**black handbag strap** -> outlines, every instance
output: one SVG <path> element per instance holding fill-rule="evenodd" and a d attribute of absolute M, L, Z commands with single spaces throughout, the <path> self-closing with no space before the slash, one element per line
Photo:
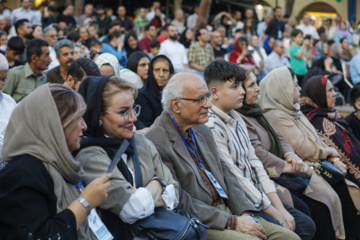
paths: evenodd
<path fill-rule="evenodd" d="M 131 142 L 134 148 L 134 154 L 132 158 L 133 163 L 135 170 L 135 182 L 136 188 L 138 188 L 142 187 L 142 175 L 141 171 L 140 162 L 138 156 L 138 154 L 135 142 L 134 137 L 132 137 Z"/>

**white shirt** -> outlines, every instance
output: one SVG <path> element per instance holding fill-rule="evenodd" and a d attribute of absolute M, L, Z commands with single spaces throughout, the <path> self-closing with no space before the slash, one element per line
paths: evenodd
<path fill-rule="evenodd" d="M 319 35 L 315 27 L 311 25 L 310 24 L 306 26 L 305 24 L 299 24 L 301 25 L 297 25 L 296 28 L 297 29 L 301 30 L 303 33 L 303 37 L 305 37 L 307 35 L 311 35 L 313 39 L 320 39 Z"/>
<path fill-rule="evenodd" d="M 1 152 L 3 144 L 5 133 L 6 128 L 8 124 L 10 117 L 13 111 L 17 105 L 14 99 L 9 95 L 0 92 L 0 162 L 2 159 Z"/>
<path fill-rule="evenodd" d="M 46 71 L 52 70 L 51 69 L 56 67 L 60 65 L 60 64 L 56 57 L 56 53 L 54 48 L 49 46 L 50 55 L 49 53 L 49 55 L 52 61 L 51 62 Z"/>
<path fill-rule="evenodd" d="M 259 54 L 253 47 L 249 45 L 248 47 L 248 51 L 252 53 L 251 54 L 254 60 L 256 67 L 260 68 L 260 62 L 262 61 L 264 62 L 266 60 L 267 56 L 265 49 L 261 47 L 259 47 L 259 50 L 263 58 L 263 60 Z"/>
<path fill-rule="evenodd" d="M 265 21 L 261 21 L 263 22 L 258 23 L 257 28 L 257 33 L 259 37 L 259 38 L 264 35 L 265 35 L 265 32 L 268 26 Z"/>
<path fill-rule="evenodd" d="M 187 28 L 188 28 L 192 30 L 194 30 L 195 27 L 197 22 L 198 16 L 196 13 L 192 13 L 194 14 L 189 15 L 187 21 Z"/>
<path fill-rule="evenodd" d="M 264 63 L 264 70 L 265 74 L 269 73 L 271 71 L 276 68 L 284 66 L 290 67 L 290 63 L 289 61 L 284 55 L 280 56 L 274 51 L 267 57 L 267 58 Z"/>
<path fill-rule="evenodd" d="M 188 59 L 185 48 L 181 43 L 168 39 L 161 43 L 160 48 L 159 55 L 164 55 L 170 59 L 176 72 L 180 71 L 184 69 L 184 64 L 188 64 Z"/>

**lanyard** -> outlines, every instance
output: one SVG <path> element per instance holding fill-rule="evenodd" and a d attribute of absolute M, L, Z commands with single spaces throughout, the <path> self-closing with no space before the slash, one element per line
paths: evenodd
<path fill-rule="evenodd" d="M 187 147 L 190 152 L 196 157 L 199 163 L 203 170 L 204 169 L 205 169 L 199 157 L 198 157 L 199 155 L 197 149 L 196 142 L 193 135 L 192 129 L 190 127 L 190 134 L 193 142 L 194 142 L 196 153 L 195 153 L 185 139 L 182 135 L 176 122 L 173 116 L 169 112 L 169 115 L 173 121 L 183 141 Z"/>
<path fill-rule="evenodd" d="M 78 185 L 74 183 L 72 184 L 81 191 L 79 192 L 82 192 L 82 189 L 84 181 L 83 179 L 80 183 L 80 185 Z M 76 162 L 78 160 L 72 155 L 71 155 Z"/>

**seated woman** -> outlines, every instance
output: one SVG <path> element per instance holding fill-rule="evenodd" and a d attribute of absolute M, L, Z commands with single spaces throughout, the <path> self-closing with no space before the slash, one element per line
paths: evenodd
<path fill-rule="evenodd" d="M 243 107 L 237 110 L 241 115 L 246 124 L 250 139 L 256 154 L 262 162 L 270 177 L 276 181 L 283 173 L 306 172 L 311 178 L 312 171 L 294 152 L 294 150 L 287 140 L 273 129 L 264 116 L 261 108 L 258 104 L 258 97 L 260 89 L 257 85 L 253 69 L 249 65 L 241 66 L 246 72 L 246 79 L 243 84 L 246 91 Z M 311 181 L 307 189 L 301 194 L 295 195 L 293 191 L 288 191 L 281 186 L 277 188 L 277 192 L 282 201 L 307 214 L 311 215 L 316 225 L 316 239 L 335 239 L 335 233 L 332 229 L 332 225 L 330 213 L 328 209 L 332 208 L 332 204 L 327 201 L 328 196 Z M 307 190 L 312 189 L 312 191 Z"/>
<path fill-rule="evenodd" d="M 133 52 L 130 56 L 127 63 L 126 68 L 136 73 L 141 79 L 143 83 L 144 84 L 145 84 L 148 74 L 150 59 L 148 55 L 142 51 L 135 51 L 137 52 Z"/>
<path fill-rule="evenodd" d="M 252 56 L 248 50 L 248 43 L 246 38 L 244 37 L 240 37 L 238 40 L 236 45 L 235 46 L 235 50 L 234 50 L 230 53 L 229 60 L 230 61 L 234 63 L 247 64 L 251 65 L 255 65 L 255 63 Z"/>
<path fill-rule="evenodd" d="M 132 32 L 128 32 L 125 36 L 124 43 L 124 48 L 126 52 L 127 56 L 128 59 L 132 53 L 136 51 L 141 51 L 141 49 L 140 49 L 137 36 L 135 32 L 131 31 Z"/>
<path fill-rule="evenodd" d="M 107 188 L 110 187 L 109 174 L 101 176 L 90 183 L 86 188 L 81 188 L 86 173 L 82 168 L 80 162 L 73 157 L 70 152 L 79 148 L 82 135 L 82 131 L 86 130 L 86 125 L 82 117 L 86 106 L 81 96 L 71 89 L 65 86 L 57 84 L 47 84 L 38 88 L 30 94 L 16 107 L 10 119 L 5 136 L 3 152 L 3 159 L 8 163 L 5 168 L 0 171 L 0 239 L 97 239 L 90 232 L 87 217 L 91 209 L 96 207 L 107 198 Z"/>
<path fill-rule="evenodd" d="M 259 103 L 267 120 L 272 126 L 277 131 L 284 136 L 286 140 L 290 143 L 298 156 L 305 161 L 308 165 L 312 165 L 320 160 L 327 159 L 335 165 L 339 169 L 344 172 L 346 171 L 346 165 L 341 162 L 336 160 L 340 154 L 333 148 L 324 145 L 321 141 L 314 128 L 301 112 L 299 103 L 300 91 L 295 74 L 292 70 L 286 67 L 281 67 L 270 72 L 260 83 L 260 89 L 261 93 Z M 345 182 L 340 182 L 333 186 L 329 184 L 321 177 L 317 174 L 312 174 L 312 181 L 328 195 L 328 200 L 331 200 L 333 206 L 330 210 L 332 216 L 338 216 L 338 218 L 332 218 L 333 227 L 336 231 L 336 237 L 339 239 L 344 239 L 346 233 L 346 239 L 355 239 L 356 232 L 355 228 L 356 216 L 356 209 L 352 201 Z M 345 225 L 345 233 L 343 227 Z M 342 225 L 342 218 L 344 223 Z"/>
<path fill-rule="evenodd" d="M 114 75 L 119 77 L 120 75 L 120 66 L 119 62 L 116 57 L 112 54 L 108 53 L 103 53 L 97 57 L 95 61 L 95 62 L 99 69 L 102 76 Z"/>
<path fill-rule="evenodd" d="M 146 127 L 150 127 L 155 120 L 161 113 L 163 110 L 161 102 L 162 90 L 165 86 L 171 75 L 174 74 L 174 70 L 173 66 L 171 62 L 167 57 L 163 55 L 159 55 L 154 58 L 151 62 L 149 66 L 148 77 L 146 82 L 144 86 L 139 90 L 139 94 L 135 102 L 140 105 L 142 109 L 142 111 L 138 118 Z"/>
<path fill-rule="evenodd" d="M 134 105 L 137 89 L 131 84 L 117 77 L 86 77 L 78 90 L 87 103 L 88 108 L 84 115 L 88 128 L 84 133 L 85 137 L 81 143 L 81 149 L 77 155 L 79 161 L 84 164 L 83 166 L 86 171 L 85 184 L 90 182 L 95 178 L 104 174 L 108 168 L 117 150 L 124 140 L 128 139 L 130 143 L 110 178 L 109 198 L 100 206 L 103 221 L 115 239 L 132 239 L 132 235 L 128 229 L 128 225 L 140 219 L 144 219 L 154 213 L 154 207 L 166 207 L 171 210 L 178 205 L 178 186 L 171 173 L 163 163 L 154 145 L 141 134 L 134 133 L 133 128 L 141 109 L 138 105 Z"/>
<path fill-rule="evenodd" d="M 348 169 L 346 175 L 347 182 L 349 186 L 355 186 L 355 189 L 349 188 L 355 190 L 360 187 L 360 144 L 356 139 L 349 131 L 349 126 L 345 118 L 340 115 L 338 111 L 334 109 L 335 105 L 335 99 L 336 93 L 331 82 L 326 75 L 321 75 L 319 76 L 314 76 L 308 80 L 301 95 L 300 103 L 301 107 L 301 110 L 315 128 L 320 138 L 325 144 L 334 148 L 340 153 L 340 158 L 336 159 L 336 161 L 340 160 L 347 165 Z M 355 200 L 360 201 L 360 199 L 352 199 Z"/>

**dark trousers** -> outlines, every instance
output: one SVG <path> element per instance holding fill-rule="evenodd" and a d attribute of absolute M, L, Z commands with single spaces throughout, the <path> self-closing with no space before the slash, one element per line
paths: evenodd
<path fill-rule="evenodd" d="M 287 211 L 294 217 L 296 226 L 295 227 L 295 233 L 303 240 L 312 240 L 315 234 L 316 229 L 315 224 L 311 218 L 305 214 L 298 210 L 283 203 L 284 206 Z M 281 224 L 275 219 L 271 216 L 263 212 L 262 212 L 257 215 L 259 216 L 270 222 L 279 225 Z"/>

